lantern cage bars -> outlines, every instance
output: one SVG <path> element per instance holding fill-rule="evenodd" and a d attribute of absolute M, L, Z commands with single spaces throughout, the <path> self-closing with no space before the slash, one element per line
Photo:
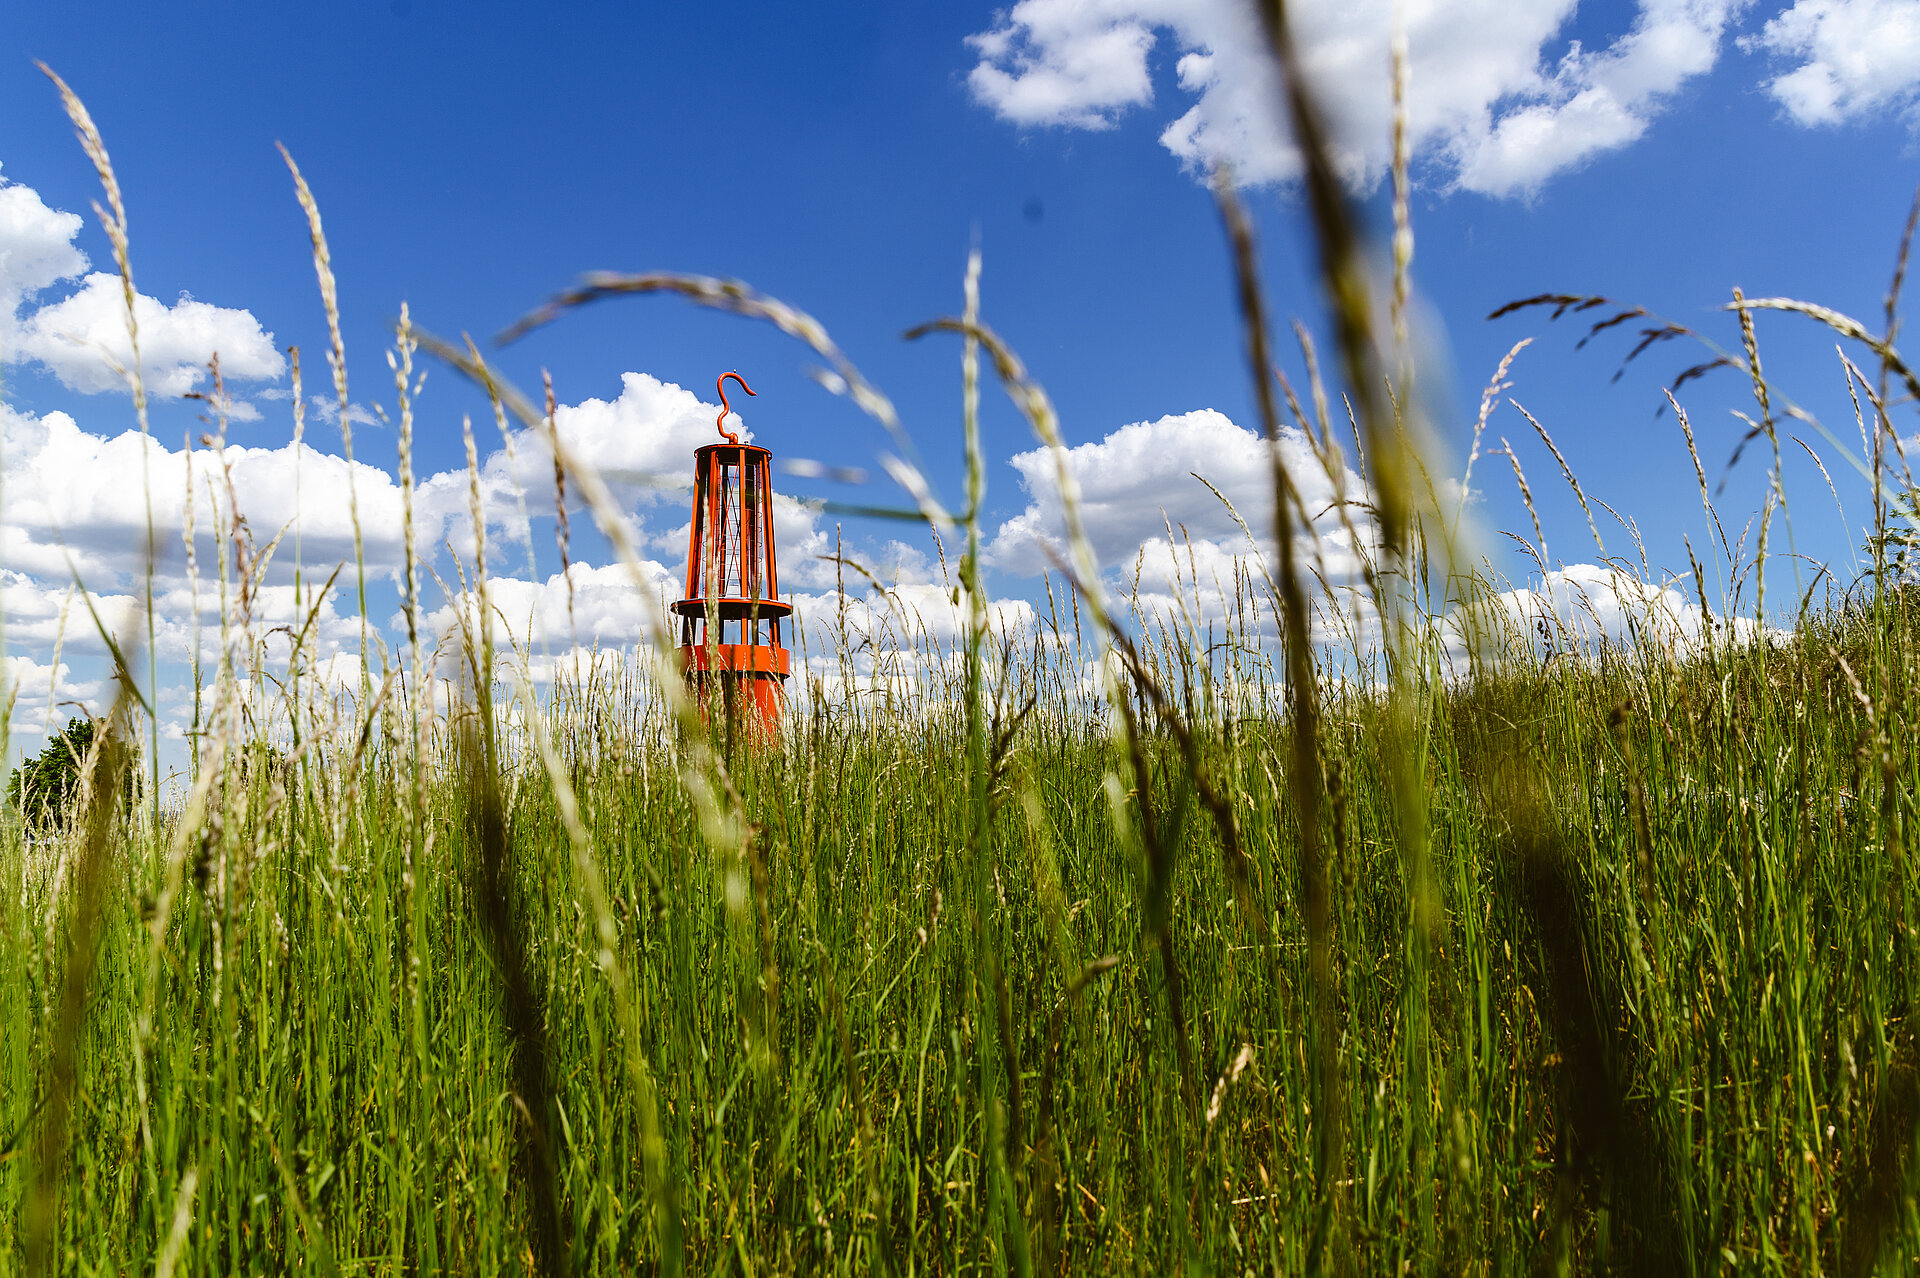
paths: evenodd
<path fill-rule="evenodd" d="M 722 409 L 715 425 L 726 441 L 697 448 L 684 597 L 670 605 L 680 624 L 680 665 L 704 706 L 718 690 L 729 709 L 742 702 L 764 729 L 771 729 L 780 715 L 783 683 L 790 673 L 790 657 L 783 644 L 782 626 L 793 606 L 779 599 L 769 449 L 742 442 L 723 425 L 729 410 L 725 384 L 730 378 L 753 395 L 737 373 L 727 373 L 718 380 Z"/>

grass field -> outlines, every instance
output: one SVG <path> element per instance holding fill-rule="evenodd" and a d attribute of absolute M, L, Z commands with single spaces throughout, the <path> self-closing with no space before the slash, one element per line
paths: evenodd
<path fill-rule="evenodd" d="M 1454 529 L 1424 483 L 1405 370 L 1352 280 L 1363 255 L 1298 100 L 1344 383 L 1371 481 L 1365 581 L 1332 600 L 1287 550 L 1175 610 L 1135 614 L 1075 542 L 1037 627 L 996 630 L 978 581 L 977 360 L 982 353 L 1048 445 L 1060 440 L 1046 397 L 983 325 L 969 276 L 961 408 L 972 477 L 955 586 L 968 623 L 948 641 L 904 618 L 872 655 L 885 678 L 829 674 L 796 694 L 787 730 L 765 747 L 702 721 L 647 650 L 604 654 L 531 693 L 530 661 L 482 626 L 446 651 L 435 688 L 418 648 L 378 660 L 357 688 L 325 682 L 310 643 L 266 642 L 246 611 L 261 548 L 225 509 L 222 642 L 208 667 L 190 792 L 154 804 L 136 750 L 151 737 L 129 693 L 98 732 L 71 821 L 46 835 L 10 821 L 0 839 L 0 1268 L 37 1273 L 521 1272 L 1898 1273 L 1920 1264 L 1912 1163 L 1920 1100 L 1912 835 L 1920 597 L 1892 570 L 1745 632 L 1675 637 L 1658 606 L 1636 619 L 1636 642 L 1595 644 L 1501 609 L 1486 577 L 1444 565 Z M 809 319 L 759 295 L 666 276 L 603 283 L 599 291 L 666 291 L 767 320 L 840 359 Z M 1265 424 L 1281 421 L 1249 233 L 1223 192 Z M 620 550 L 607 490 L 560 448 L 576 490 Z M 538 430 L 541 420 L 471 352 L 444 352 Z M 1330 605 L 1345 601 L 1371 640 L 1341 658 Z M 1291 477 L 1276 470 L 1277 546 L 1295 546 Z M 1721 578 L 1748 581 L 1752 546 L 1722 544 Z M 1337 471 L 1332 431 L 1309 410 L 1301 423 Z M 1875 439 L 1886 438 L 1884 383 L 1864 390 Z M 841 361 L 860 403 L 885 420 L 891 410 Z M 139 685 L 139 637 L 125 634 L 117 658 Z M 464 566 L 485 615 L 485 562 Z"/>

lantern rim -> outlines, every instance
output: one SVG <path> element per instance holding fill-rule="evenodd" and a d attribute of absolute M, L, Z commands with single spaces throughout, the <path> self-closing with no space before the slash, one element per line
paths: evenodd
<path fill-rule="evenodd" d="M 702 458 L 715 453 L 744 453 L 757 455 L 756 460 L 771 457 L 771 450 L 763 446 L 746 443 L 730 443 L 722 441 L 697 447 L 694 451 L 696 458 Z"/>
<path fill-rule="evenodd" d="M 755 615 L 764 620 L 777 620 L 792 615 L 794 605 L 777 599 L 722 596 L 711 600 L 721 620 L 741 620 Z M 671 611 L 678 615 L 697 620 L 706 617 L 709 601 L 704 595 L 676 600 L 671 605 Z"/>

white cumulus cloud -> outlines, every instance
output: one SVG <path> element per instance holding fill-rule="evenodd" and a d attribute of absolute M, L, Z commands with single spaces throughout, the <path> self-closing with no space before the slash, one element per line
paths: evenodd
<path fill-rule="evenodd" d="M 1202 596 L 1232 595 L 1236 565 L 1255 552 L 1233 514 L 1195 475 L 1202 477 L 1226 496 L 1253 533 L 1262 559 L 1272 562 L 1273 488 L 1267 442 L 1215 410 L 1200 410 L 1124 426 L 1099 440 L 1067 450 L 1089 541 L 1101 567 L 1138 575 L 1143 589 L 1180 591 L 1182 581 Z M 1280 438 L 1280 454 L 1315 525 L 1297 534 L 1298 562 L 1318 564 L 1331 585 L 1347 585 L 1359 574 L 1360 562 L 1335 502 L 1342 493 L 1349 502 L 1365 500 L 1364 482 L 1348 468 L 1329 476 L 1304 434 L 1287 427 Z M 1011 458 L 1030 503 L 996 530 L 986 552 L 995 568 L 1035 575 L 1058 561 L 1072 562 L 1065 544 L 1064 512 L 1050 453 L 1034 449 Z M 1372 536 L 1364 511 L 1348 506 L 1348 519 L 1363 539 Z"/>
<path fill-rule="evenodd" d="M 493 613 L 490 637 L 497 647 L 532 655 L 567 650 L 577 645 L 620 648 L 645 639 L 650 606 L 659 620 L 670 598 L 678 596 L 676 576 L 662 565 L 648 559 L 640 568 L 655 597 L 651 604 L 637 593 L 629 568 L 617 563 L 598 567 L 574 562 L 566 575 L 555 573 L 540 581 L 509 577 L 491 577 L 486 585 Z M 422 626 L 433 635 L 459 637 L 464 628 L 476 630 L 477 600 L 471 591 L 463 591 L 426 616 Z M 569 616 L 569 581 L 571 581 L 572 611 Z"/>
<path fill-rule="evenodd" d="M 1768 21 L 1759 35 L 1742 43 L 1799 64 L 1769 81 L 1768 90 L 1794 120 L 1806 125 L 1836 124 L 1891 107 L 1911 111 L 1920 87 L 1920 0 L 1801 0 Z"/>
<path fill-rule="evenodd" d="M 1546 659 L 1557 654 L 1590 661 L 1604 648 L 1650 648 L 1676 660 L 1698 655 L 1707 643 L 1750 643 L 1761 631 L 1753 618 L 1716 615 L 1682 592 L 1686 579 L 1655 584 L 1613 565 L 1579 563 L 1565 565 L 1544 575 L 1537 586 L 1518 587 L 1491 595 L 1474 607 L 1453 610 L 1445 624 L 1449 663 L 1456 673 L 1466 673 L 1469 648 L 1478 647 L 1481 659 L 1496 664 L 1514 658 Z"/>
<path fill-rule="evenodd" d="M 130 430 L 111 437 L 86 430 L 68 413 L 56 411 L 38 417 L 0 404 L 0 443 L 7 461 L 6 503 L 0 506 L 0 557 L 7 566 L 59 581 L 67 579 L 70 559 L 94 590 L 124 584 L 144 570 L 149 494 L 155 535 L 176 569 L 188 489 L 188 455 Z M 304 443 L 269 449 L 229 445 L 226 455 L 239 505 L 262 546 L 285 526 L 284 563 L 290 563 L 296 532 L 309 565 L 350 560 L 353 554 L 352 508 L 357 501 L 368 566 L 390 571 L 402 559 L 402 530 L 399 486 L 385 470 L 319 451 Z M 213 528 L 213 493 L 226 502 L 227 481 L 214 452 L 196 449 L 192 461 L 196 527 L 204 535 Z M 441 515 L 423 501 L 420 536 L 424 545 L 437 545 Z"/>
<path fill-rule="evenodd" d="M 89 265 L 85 254 L 72 243 L 84 224 L 78 214 L 50 209 L 34 189 L 0 177 L 0 337 L 11 347 L 11 323 L 22 304 L 50 285 L 79 275 Z"/>
<path fill-rule="evenodd" d="M 556 410 L 555 422 L 560 438 L 582 457 L 590 458 L 610 478 L 626 477 L 674 487 L 692 487 L 694 448 L 723 441 L 715 426 L 719 406 L 707 404 L 691 391 L 640 372 L 623 373 L 621 394 L 612 401 L 592 398 Z M 748 443 L 752 437 L 734 413 L 728 425 Z"/>
<path fill-rule="evenodd" d="M 1556 60 L 1548 56 L 1575 11 L 1575 0 L 1402 0 L 1411 69 L 1409 124 L 1415 149 L 1450 183 L 1498 197 L 1529 193 L 1553 175 L 1636 139 L 1673 93 L 1714 65 L 1729 25 L 1747 0 L 1640 0 L 1632 27 L 1600 50 L 1573 45 Z M 968 78 L 974 96 L 1010 123 L 1108 128 L 1126 112 L 1153 103 L 1152 58 L 1165 34 L 1186 110 L 1163 126 L 1162 145 L 1196 172 L 1227 162 L 1245 182 L 1285 181 L 1299 174 L 1299 158 L 1284 127 L 1276 75 L 1252 6 L 1233 0 L 1021 0 L 970 42 L 979 59 Z M 1388 165 L 1391 105 L 1389 48 L 1396 0 L 1305 0 L 1289 7 L 1304 70 L 1329 117 L 1338 163 L 1355 187 L 1371 187 Z"/>
<path fill-rule="evenodd" d="M 64 584 L 75 566 L 93 589 L 120 588 L 144 571 L 149 493 L 153 526 L 168 572 L 177 571 L 188 484 L 188 453 L 129 430 L 111 436 L 89 430 L 63 410 L 37 415 L 0 404 L 0 444 L 7 461 L 6 502 L 0 505 L 0 564 Z M 269 448 L 229 444 L 224 453 L 235 499 L 261 545 L 285 529 L 272 580 L 285 579 L 297 544 L 309 568 L 353 561 L 355 509 L 366 566 L 374 574 L 397 574 L 403 561 L 405 528 L 400 486 L 392 472 L 368 462 L 365 447 L 353 462 L 305 443 Z M 581 454 L 620 478 L 637 542 L 669 564 L 683 565 L 688 531 L 685 487 L 691 484 L 693 446 L 709 441 L 717 408 L 672 383 L 629 372 L 622 395 L 612 402 L 594 399 L 558 409 L 559 427 Z M 507 543 L 493 551 L 496 571 L 523 563 L 509 546 L 526 532 L 519 515 L 550 515 L 554 490 L 551 457 L 533 432 L 514 431 L 510 444 L 484 454 L 481 488 L 491 540 Z M 414 525 L 417 553 L 432 559 L 447 538 L 465 560 L 472 556 L 467 473 L 462 469 L 423 475 L 416 488 Z M 801 588 L 832 580 L 831 539 L 815 507 L 776 492 L 774 514 L 782 585 Z M 192 452 L 194 520 L 203 540 L 214 526 L 213 498 L 228 502 L 228 478 L 216 453 L 198 448 Z M 574 519 L 586 519 L 573 494 Z"/>
<path fill-rule="evenodd" d="M 145 294 L 136 294 L 134 310 L 139 329 L 142 371 L 149 394 L 174 398 L 195 389 L 208 379 L 207 364 L 217 353 L 224 378 L 239 381 L 270 380 L 282 376 L 286 365 L 271 336 L 248 310 L 215 306 L 183 295 L 170 307 Z M 132 357 L 122 285 L 119 276 L 96 271 L 86 277 L 80 289 L 62 301 L 39 307 L 20 321 L 16 342 L 17 357 L 35 360 L 74 390 L 92 393 L 126 388 L 122 370 L 131 366 Z"/>
<path fill-rule="evenodd" d="M 12 701 L 9 729 L 14 736 L 38 737 L 63 726 L 69 717 L 80 717 L 96 712 L 102 686 L 98 680 L 76 680 L 69 662 L 40 663 L 27 656 L 9 655 L 0 658 L 0 696 L 10 697 Z"/>
<path fill-rule="evenodd" d="M 74 241 L 85 223 L 77 214 L 51 209 L 32 188 L 0 178 L 0 359 L 39 364 L 72 389 L 90 393 L 125 389 L 132 356 L 122 284 L 117 274 L 88 273 L 74 293 L 47 303 L 39 295 L 54 286 L 80 277 L 89 263 Z M 140 334 L 142 373 L 150 395 L 173 397 L 192 391 L 207 381 L 206 364 L 218 353 L 224 377 L 237 381 L 275 380 L 284 374 L 285 362 L 271 335 L 248 310 L 211 305 L 183 294 L 171 307 L 146 294 L 135 294 L 134 311 Z"/>

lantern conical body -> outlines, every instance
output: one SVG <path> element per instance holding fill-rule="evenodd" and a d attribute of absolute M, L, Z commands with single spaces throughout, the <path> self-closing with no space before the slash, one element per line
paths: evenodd
<path fill-rule="evenodd" d="M 739 714 L 768 732 L 777 724 L 791 658 L 782 643 L 782 624 L 793 608 L 779 599 L 768 448 L 729 441 L 697 448 L 685 597 L 672 604 L 681 630 L 680 662 L 691 687 L 706 713 Z"/>

